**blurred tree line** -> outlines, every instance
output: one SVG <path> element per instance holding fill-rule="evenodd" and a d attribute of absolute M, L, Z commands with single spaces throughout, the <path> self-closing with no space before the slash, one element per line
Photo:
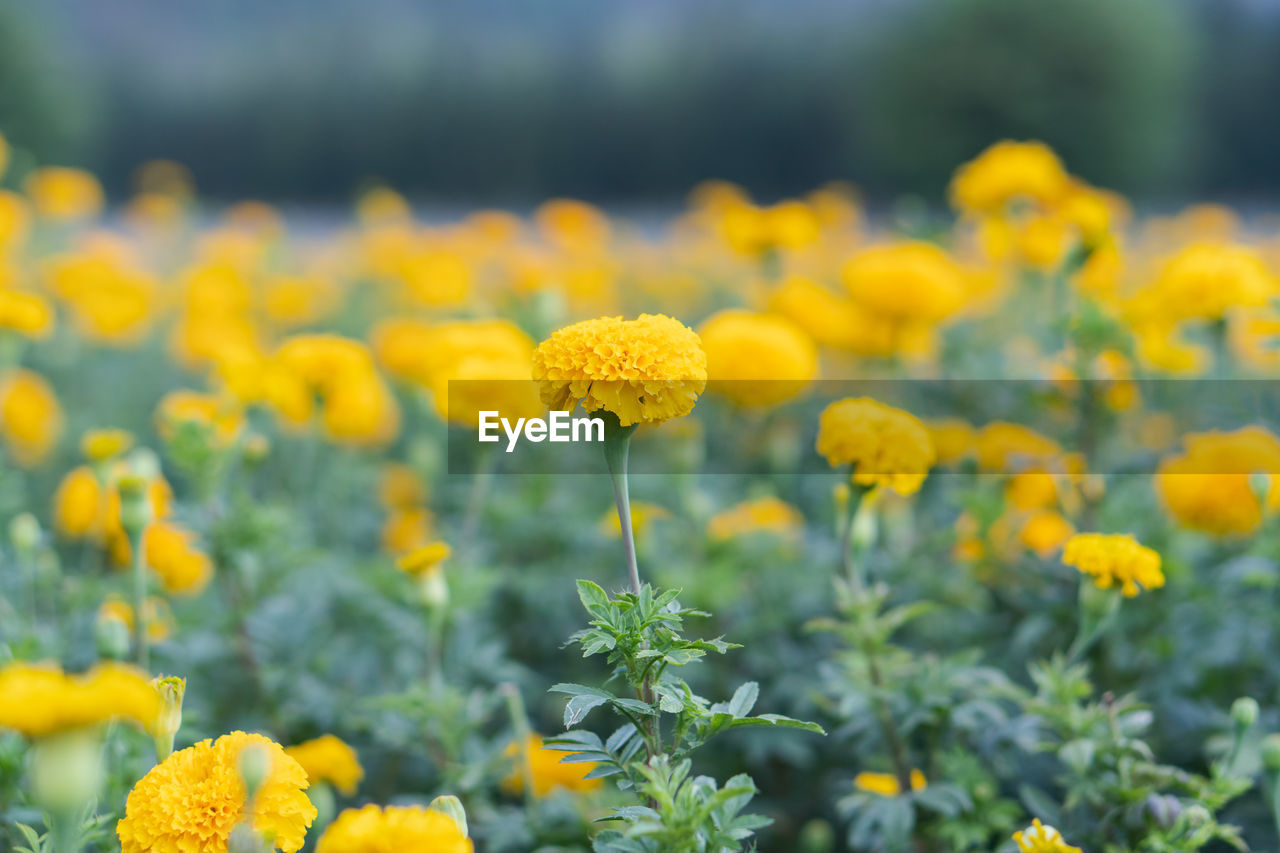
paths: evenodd
<path fill-rule="evenodd" d="M 221 0 L 0 0 L 0 130 L 39 159 L 90 165 L 120 192 L 138 163 L 159 156 L 183 161 L 209 195 L 327 200 L 345 198 L 364 182 L 380 178 L 423 198 L 444 201 L 521 203 L 558 193 L 609 201 L 668 200 L 708 176 L 739 181 L 765 198 L 799 191 L 834 178 L 853 180 L 873 195 L 908 190 L 937 198 L 952 167 L 998 137 L 1041 138 L 1056 146 L 1083 177 L 1153 199 L 1194 195 L 1268 196 L 1280 189 L 1280 113 L 1280 4 L 1266 0 L 815 0 L 542 0 L 530 4 L 507 0 Z"/>

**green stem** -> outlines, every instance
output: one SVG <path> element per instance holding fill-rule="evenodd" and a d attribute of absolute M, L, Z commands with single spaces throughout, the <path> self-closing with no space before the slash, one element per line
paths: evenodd
<path fill-rule="evenodd" d="M 507 682 L 500 685 L 499 689 L 504 698 L 515 738 L 517 753 L 523 785 L 523 792 L 525 804 L 531 815 L 535 798 L 534 777 L 527 743 L 532 735 L 522 695 L 516 685 Z"/>
<path fill-rule="evenodd" d="M 628 461 L 630 442 L 637 425 L 623 427 L 611 412 L 604 415 L 605 427 L 604 452 L 612 484 L 620 526 L 631 593 L 640 595 L 641 591 L 630 505 L 628 479 Z"/>
<path fill-rule="evenodd" d="M 149 639 L 145 622 L 144 611 L 147 589 L 147 571 L 143 541 L 145 530 L 145 525 L 129 536 L 133 563 L 132 572 L 132 600 L 134 615 L 133 624 L 135 660 L 139 667 L 149 672 Z"/>
<path fill-rule="evenodd" d="M 862 575 L 862 565 L 853 543 L 853 534 L 856 519 L 868 489 L 862 486 L 852 485 L 847 510 L 842 524 L 840 550 L 843 572 L 853 593 L 864 588 L 864 579 Z"/>

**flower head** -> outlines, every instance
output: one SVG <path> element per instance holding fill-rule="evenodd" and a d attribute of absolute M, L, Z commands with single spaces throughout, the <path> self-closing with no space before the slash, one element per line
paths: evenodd
<path fill-rule="evenodd" d="M 160 709 L 160 701 L 146 674 L 132 667 L 114 663 L 101 664 L 81 675 L 68 675 L 55 665 L 33 664 L 18 661 L 0 668 L 0 729 L 13 729 L 33 739 L 64 731 L 92 726 L 118 719 L 125 719 L 147 729 L 153 724 Z"/>
<path fill-rule="evenodd" d="M 545 747 L 540 736 L 531 734 L 521 748 L 513 743 L 507 748 L 507 754 L 515 759 L 515 767 L 503 782 L 504 789 L 517 794 L 523 792 L 527 772 L 537 796 L 544 796 L 558 789 L 575 792 L 589 792 L 598 789 L 603 781 L 598 778 L 586 778 L 597 765 L 592 762 L 580 762 L 564 763 L 571 754 Z M 521 766 L 521 760 L 528 763 L 526 768 Z"/>
<path fill-rule="evenodd" d="M 56 221 L 74 221 L 92 217 L 100 211 L 104 200 L 102 187 L 93 175 L 83 170 L 63 167 L 46 167 L 35 170 L 27 177 L 25 185 L 26 192 L 39 216 Z"/>
<path fill-rule="evenodd" d="M 0 377 L 0 432 L 18 464 L 28 468 L 37 465 L 46 457 L 56 444 L 63 426 L 63 412 L 53 391 L 45 380 L 36 373 L 23 369 L 16 369 Z"/>
<path fill-rule="evenodd" d="M 306 772 L 311 783 L 326 782 L 331 784 L 346 796 L 352 796 L 364 774 L 354 748 L 330 733 L 285 749 L 285 753 L 296 760 Z"/>
<path fill-rule="evenodd" d="M 713 516 L 708 523 L 707 530 L 708 537 L 712 540 L 720 541 L 760 532 L 770 533 L 786 539 L 796 538 L 803 529 L 804 519 L 798 509 L 782 500 L 771 496 L 742 502 Z"/>
<path fill-rule="evenodd" d="M 1067 540 L 1062 557 L 1063 562 L 1092 577 L 1099 588 L 1106 589 L 1119 584 L 1125 597 L 1137 596 L 1140 588 L 1149 590 L 1162 587 L 1166 581 L 1161 570 L 1161 558 L 1157 552 L 1140 544 L 1130 535 L 1085 533 L 1075 535 Z"/>
<path fill-rule="evenodd" d="M 1184 437 L 1184 452 L 1165 458 L 1156 469 L 1155 486 L 1167 509 L 1181 525 L 1218 536 L 1249 534 L 1258 529 L 1264 517 L 1280 507 L 1280 439 L 1262 427 L 1250 426 L 1231 432 L 1192 433 Z M 1264 476 L 1265 488 L 1256 491 L 1251 479 L 1254 474 Z"/>
<path fill-rule="evenodd" d="M 441 564 L 451 556 L 453 550 L 446 542 L 436 541 L 423 546 L 400 558 L 397 565 L 400 570 L 413 577 L 420 577 L 438 570 Z"/>
<path fill-rule="evenodd" d="M 127 431 L 119 429 L 99 429 L 89 431 L 82 436 L 81 443 L 81 453 L 92 462 L 98 462 L 108 460 L 121 454 L 128 450 L 133 445 L 133 435 Z"/>
<path fill-rule="evenodd" d="M 853 783 L 855 788 L 862 791 L 885 797 L 895 797 L 902 793 L 901 786 L 896 775 L 888 773 L 868 772 L 861 772 L 855 776 Z M 927 781 L 923 773 L 918 768 L 910 771 L 910 783 L 913 791 L 921 791 L 927 787 Z"/>
<path fill-rule="evenodd" d="M 271 840 L 273 848 L 292 853 L 303 846 L 306 831 L 318 813 L 304 792 L 308 785 L 306 771 L 276 743 L 261 735 L 237 731 L 173 753 L 144 776 L 128 796 L 125 816 L 116 826 L 123 853 L 225 853 L 232 830 L 246 819 L 258 833 Z M 258 749 L 269 758 L 269 768 L 252 802 L 246 804 L 246 791 L 239 767 L 240 755 L 248 748 Z"/>
<path fill-rule="evenodd" d="M 340 814 L 320 838 L 316 847 L 316 853 L 430 853 L 472 853 L 474 846 L 456 822 L 446 814 L 419 806 L 379 806 L 371 804 L 359 809 L 349 809 Z"/>
<path fill-rule="evenodd" d="M 916 322 L 935 323 L 955 313 L 963 304 L 969 289 L 964 271 L 944 250 L 933 244 L 921 242 L 904 242 L 865 249 L 852 257 L 842 271 L 843 281 L 851 297 L 862 307 L 874 314 L 896 323 Z"/>
<path fill-rule="evenodd" d="M 1016 832 L 1012 837 L 1021 853 L 1082 853 L 1081 848 L 1069 845 L 1058 831 L 1053 827 L 1042 823 L 1039 818 L 1035 818 L 1031 826 L 1022 831 Z"/>
<path fill-rule="evenodd" d="M 713 390 L 721 392 L 741 406 L 770 406 L 785 402 L 801 393 L 818 372 L 818 355 L 815 343 L 802 329 L 784 317 L 738 310 L 726 310 L 715 314 L 703 323 L 698 332 L 707 358 L 707 373 Z"/>
<path fill-rule="evenodd" d="M 558 330 L 538 346 L 533 357 L 533 376 L 540 381 L 542 401 L 554 409 L 571 410 L 579 401 L 586 412 L 605 409 L 617 416 L 622 427 L 638 423 L 656 423 L 690 413 L 707 380 L 707 358 L 696 333 L 669 316 L 644 314 L 632 322 L 613 316 L 581 322 Z"/>
<path fill-rule="evenodd" d="M 39 295 L 12 289 L 0 288 L 0 330 L 7 329 L 30 338 L 43 338 L 48 335 L 53 325 L 53 310 L 46 300 Z"/>
<path fill-rule="evenodd" d="M 1060 200 L 1070 188 L 1070 178 L 1062 163 L 1052 149 L 1038 141 L 1020 142 L 1005 140 L 992 145 L 975 158 L 958 168 L 949 188 L 952 205 L 961 211 L 977 214 L 1000 214 L 1012 202 L 1019 199 L 1050 205 Z"/>
<path fill-rule="evenodd" d="M 828 406 L 821 415 L 816 447 L 833 467 L 849 465 L 853 467 L 853 482 L 865 486 L 881 486 L 905 495 L 918 491 L 935 459 L 935 452 L 929 433 L 922 423 L 911 414 L 864 397 L 840 400 Z"/>

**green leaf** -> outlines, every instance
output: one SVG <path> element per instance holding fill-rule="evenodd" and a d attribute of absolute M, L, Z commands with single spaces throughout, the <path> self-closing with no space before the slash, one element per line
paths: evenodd
<path fill-rule="evenodd" d="M 579 579 L 577 583 L 579 597 L 585 609 L 594 615 L 606 618 L 610 612 L 610 599 L 606 591 L 597 584 L 589 580 Z"/>
<path fill-rule="evenodd" d="M 736 717 L 743 717 L 749 714 L 758 699 L 759 687 L 757 682 L 749 681 L 740 686 L 735 692 L 727 707 L 727 712 Z"/>

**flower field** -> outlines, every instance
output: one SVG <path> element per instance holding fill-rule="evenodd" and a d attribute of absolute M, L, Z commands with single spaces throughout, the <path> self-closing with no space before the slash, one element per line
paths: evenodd
<path fill-rule="evenodd" d="M 1280 244 L 1274 223 L 1210 204 L 1155 216 L 1079 179 L 1042 143 L 1000 141 L 954 171 L 947 210 L 867 211 L 854 188 L 836 183 L 769 205 L 724 182 L 703 183 L 661 224 L 636 224 L 579 201 L 550 199 L 525 216 L 490 209 L 426 222 L 390 187 L 367 188 L 341 223 L 325 226 L 259 202 L 208 204 L 180 164 L 153 161 L 138 171 L 136 194 L 109 206 L 95 177 L 75 169 L 22 166 L 0 136 L 0 849 L 38 853 L 293 853 L 727 853 L 746 849 L 784 853 L 1152 853 L 1277 848 L 1280 819 L 1280 521 L 1280 401 L 1269 378 L 1280 371 Z M 545 443 L 532 424 L 553 409 L 599 420 L 601 438 Z M 490 414 L 526 425 L 485 443 Z"/>

